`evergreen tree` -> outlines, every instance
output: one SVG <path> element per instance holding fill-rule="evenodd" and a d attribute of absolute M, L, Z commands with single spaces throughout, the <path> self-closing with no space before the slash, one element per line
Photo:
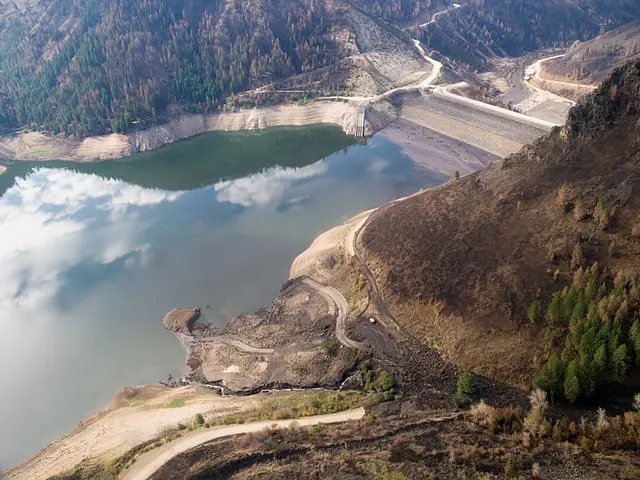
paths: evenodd
<path fill-rule="evenodd" d="M 564 386 L 564 396 L 569 402 L 574 403 L 577 399 L 580 393 L 580 386 L 577 374 L 578 370 L 578 365 L 575 359 L 568 364 L 565 375 Z"/>
<path fill-rule="evenodd" d="M 628 359 L 627 346 L 623 344 L 617 347 L 613 352 L 611 356 L 611 367 L 613 375 L 616 379 L 620 379 L 624 378 L 627 372 L 629 366 L 628 363 Z"/>
<path fill-rule="evenodd" d="M 564 365 L 559 356 L 554 353 L 543 367 L 534 382 L 535 386 L 549 393 L 552 398 L 556 398 L 564 393 Z"/>

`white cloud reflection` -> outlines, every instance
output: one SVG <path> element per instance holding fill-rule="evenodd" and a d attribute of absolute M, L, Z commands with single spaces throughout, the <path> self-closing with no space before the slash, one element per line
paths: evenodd
<path fill-rule="evenodd" d="M 130 253 L 139 252 L 141 261 L 148 257 L 149 245 L 139 241 L 140 226 L 136 208 L 175 200 L 182 194 L 143 189 L 117 180 L 108 180 L 94 175 L 80 174 L 61 169 L 42 168 L 22 179 L 16 179 L 16 183 L 0 200 L 0 307 L 5 314 L 0 322 L 9 320 L 11 311 L 16 307 L 41 308 L 53 300 L 60 287 L 60 274 L 81 262 L 106 264 L 127 256 L 127 263 L 131 263 Z"/>
<path fill-rule="evenodd" d="M 295 182 L 323 174 L 328 171 L 325 162 L 320 162 L 300 168 L 292 168 L 274 167 L 258 173 L 237 179 L 220 182 L 214 185 L 214 190 L 218 192 L 217 201 L 233 203 L 244 207 L 263 206 L 275 201 L 282 199 L 285 193 Z"/>

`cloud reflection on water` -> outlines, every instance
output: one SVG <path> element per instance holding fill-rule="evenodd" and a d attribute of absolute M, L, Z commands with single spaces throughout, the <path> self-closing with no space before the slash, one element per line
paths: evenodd
<path fill-rule="evenodd" d="M 290 168 L 274 167 L 261 172 L 237 179 L 220 182 L 214 185 L 214 190 L 218 192 L 217 201 L 233 203 L 245 207 L 264 206 L 274 201 L 281 200 L 288 189 L 297 182 L 327 173 L 328 169 L 324 161 L 300 168 Z"/>
<path fill-rule="evenodd" d="M 124 268 L 146 262 L 151 254 L 149 244 L 141 241 L 146 226 L 139 214 L 142 208 L 177 200 L 186 192 L 168 192 L 138 187 L 116 180 L 59 169 L 39 168 L 25 178 L 19 178 L 0 200 L 0 263 L 4 266 L 0 271 L 0 309 L 24 308 L 41 309 L 51 306 L 57 292 L 63 289 L 66 275 L 78 275 L 81 270 L 85 276 L 92 277 L 99 272 L 107 272 L 100 265 L 119 265 Z M 324 161 L 300 168 L 274 167 L 246 177 L 217 183 L 213 187 L 218 202 L 235 204 L 245 208 L 265 206 L 273 202 L 281 202 L 292 185 L 327 173 L 328 169 Z M 57 307 L 69 304 L 65 301 L 55 303 Z"/>
<path fill-rule="evenodd" d="M 65 170 L 42 168 L 22 179 L 16 179 L 16 183 L 0 200 L 0 263 L 3 267 L 0 271 L 0 308 L 15 307 L 44 308 L 60 288 L 60 274 L 80 262 L 109 264 L 134 252 L 148 252 L 148 244 L 138 244 L 136 209 L 177 200 L 183 193 L 142 189 L 116 180 L 107 180 L 94 175 L 79 174 Z M 10 315 L 2 315 L 6 320 Z"/>

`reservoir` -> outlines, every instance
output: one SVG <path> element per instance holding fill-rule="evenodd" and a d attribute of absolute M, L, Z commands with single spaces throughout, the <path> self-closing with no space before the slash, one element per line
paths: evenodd
<path fill-rule="evenodd" d="M 361 144 L 331 125 L 299 128 L 280 128 L 259 132 L 206 134 L 125 160 L 82 164 L 58 162 L 11 164 L 0 180 L 0 356 L 2 386 L 0 392 L 0 469 L 15 464 L 75 427 L 79 421 L 105 405 L 121 387 L 166 380 L 169 374 L 179 378 L 184 368 L 184 354 L 175 336 L 162 328 L 162 316 L 173 307 L 202 307 L 204 320 L 222 326 L 237 313 L 255 310 L 275 297 L 287 276 L 291 262 L 319 233 L 364 210 L 444 181 L 444 176 L 418 167 L 400 147 L 380 133 Z"/>

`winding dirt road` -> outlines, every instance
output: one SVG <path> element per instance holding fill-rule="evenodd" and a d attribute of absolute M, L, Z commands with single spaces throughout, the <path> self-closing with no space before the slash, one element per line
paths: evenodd
<path fill-rule="evenodd" d="M 348 313 L 348 304 L 344 296 L 337 290 L 330 286 L 322 284 L 311 278 L 308 277 L 301 280 L 306 284 L 315 289 L 326 299 L 330 306 L 330 313 L 336 315 L 336 325 L 335 332 L 337 340 L 343 345 L 352 348 L 360 350 L 364 349 L 364 345 L 349 338 L 346 333 L 346 320 Z M 334 306 L 337 307 L 337 312 L 335 312 Z"/>
<path fill-rule="evenodd" d="M 561 87 L 574 88 L 572 89 L 580 88 L 593 91 L 593 90 L 597 89 L 597 86 L 578 83 L 567 82 L 542 78 L 540 75 L 542 64 L 548 61 L 564 57 L 565 54 L 541 58 L 526 68 L 526 74 L 531 75 L 535 78 L 541 81 L 550 83 Z M 538 87 L 532 86 L 526 78 L 524 81 L 527 86 L 532 89 L 546 91 Z M 565 98 L 557 95 L 553 94 L 561 98 Z M 566 99 L 570 101 L 575 104 L 572 100 Z"/>
<path fill-rule="evenodd" d="M 301 281 L 318 292 L 327 302 L 329 306 L 329 313 L 336 316 L 336 323 L 335 332 L 337 340 L 343 345 L 350 348 L 361 350 L 365 348 L 364 344 L 351 339 L 346 335 L 346 320 L 349 311 L 348 304 L 345 298 L 339 291 L 332 287 L 321 283 L 309 277 L 305 277 Z M 274 348 L 262 348 L 251 346 L 240 340 L 233 338 L 222 336 L 214 336 L 212 337 L 186 338 L 180 339 L 185 343 L 191 341 L 214 343 L 230 346 L 241 352 L 253 354 L 268 355 L 274 354 Z"/>
<path fill-rule="evenodd" d="M 267 421 L 199 430 L 175 440 L 161 447 L 152 450 L 140 456 L 134 464 L 119 477 L 123 480 L 147 480 L 159 469 L 169 461 L 178 455 L 212 440 L 236 435 L 257 432 L 269 428 L 288 428 L 294 425 L 302 427 L 324 424 L 340 423 L 362 419 L 366 413 L 363 407 L 333 414 L 306 417 L 293 420 Z"/>
<path fill-rule="evenodd" d="M 462 5 L 454 3 L 452 7 L 433 14 L 429 22 L 424 23 L 419 25 L 420 28 L 424 28 L 428 26 L 429 25 L 436 23 L 438 17 L 449 12 L 462 7 Z"/>

